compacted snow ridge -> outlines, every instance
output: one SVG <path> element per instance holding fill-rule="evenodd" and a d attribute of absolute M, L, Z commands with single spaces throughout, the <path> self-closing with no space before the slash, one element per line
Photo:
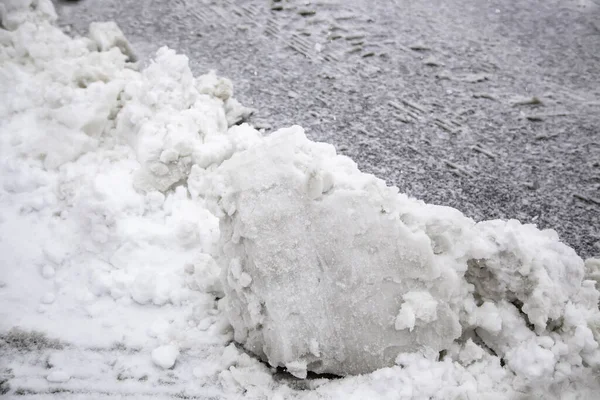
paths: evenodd
<path fill-rule="evenodd" d="M 186 57 L 162 47 L 143 70 L 137 63 L 135 53 L 115 23 L 93 23 L 88 37 L 69 37 L 54 25 L 56 15 L 50 0 L 7 0 L 0 3 L 0 255 L 0 394 L 35 398 L 147 397 L 285 399 L 289 398 L 408 399 L 596 398 L 600 385 L 599 259 L 583 260 L 551 230 L 543 231 L 515 220 L 474 222 L 455 209 L 427 204 L 407 196 L 372 175 L 361 173 L 351 159 L 336 154 L 334 146 L 310 141 L 299 126 L 281 129 L 267 136 L 243 122 L 253 111 L 234 100 L 232 82 L 213 73 L 194 78 Z"/>

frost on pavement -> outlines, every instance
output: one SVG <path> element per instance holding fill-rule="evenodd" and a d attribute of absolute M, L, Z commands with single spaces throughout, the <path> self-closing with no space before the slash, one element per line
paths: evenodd
<path fill-rule="evenodd" d="M 211 73 L 194 78 L 186 57 L 162 47 L 144 70 L 133 63 L 131 48 L 114 22 L 92 24 L 89 37 L 68 37 L 52 24 L 57 17 L 49 0 L 0 1 L 0 245 L 0 350 L 11 388 L 9 393 L 76 393 L 93 398 L 99 393 L 134 396 L 151 391 L 172 397 L 260 398 L 507 398 L 528 395 L 546 398 L 574 394 L 581 398 L 598 390 L 599 362 L 598 259 L 583 261 L 551 232 L 513 221 L 474 222 L 452 208 L 429 205 L 405 196 L 372 175 L 362 174 L 350 159 L 336 155 L 333 146 L 309 141 L 299 127 L 286 128 L 266 137 L 246 124 L 239 125 L 252 111 L 234 100 L 232 82 Z M 306 380 L 311 391 L 300 391 L 269 367 L 278 366 L 302 379 L 311 371 L 347 375 L 342 379 Z M 43 369 L 24 354 L 32 349 Z"/>
<path fill-rule="evenodd" d="M 400 353 L 455 354 L 459 361 L 474 348 L 502 359 L 515 376 L 530 384 L 559 382 L 588 369 L 600 368 L 598 294 L 591 280 L 584 281 L 583 261 L 550 230 L 542 231 L 514 220 L 475 223 L 455 210 L 412 200 L 373 176 L 361 173 L 350 159 L 336 155 L 332 146 L 308 141 L 300 127 L 279 130 L 256 145 L 222 163 L 210 179 L 214 202 L 221 218 L 221 259 L 228 314 L 235 332 L 235 340 L 273 366 L 281 366 L 302 379 L 310 371 L 343 375 L 364 373 L 394 365 Z"/>

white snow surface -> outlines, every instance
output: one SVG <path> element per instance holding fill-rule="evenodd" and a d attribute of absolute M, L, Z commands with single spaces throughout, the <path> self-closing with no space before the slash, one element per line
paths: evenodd
<path fill-rule="evenodd" d="M 129 44 L 114 23 L 92 24 L 89 37 L 68 37 L 54 25 L 56 15 L 50 0 L 3 0 L 0 4 L 0 228 L 0 383 L 2 394 L 49 398 L 63 394 L 72 398 L 98 398 L 106 396 L 278 399 L 297 398 L 391 399 L 408 398 L 594 398 L 600 390 L 600 314 L 598 307 L 599 260 L 582 260 L 550 230 L 542 231 L 514 220 L 475 222 L 454 209 L 432 205 L 405 196 L 375 177 L 360 172 L 352 160 L 337 154 L 332 145 L 309 141 L 300 127 L 285 128 L 266 136 L 246 124 L 234 125 L 253 111 L 235 101 L 231 82 L 212 73 L 194 78 L 186 57 L 162 47 L 148 66 L 140 70 Z M 310 376 L 309 371 L 339 375 Z"/>

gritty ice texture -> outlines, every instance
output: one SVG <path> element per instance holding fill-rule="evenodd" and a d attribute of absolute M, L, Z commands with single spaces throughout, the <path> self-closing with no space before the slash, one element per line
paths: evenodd
<path fill-rule="evenodd" d="M 92 24 L 89 37 L 68 37 L 52 23 L 57 17 L 49 0 L 0 0 L 0 247 L 0 358 L 5 365 L 9 398 L 30 390 L 42 399 L 53 396 L 47 389 L 88 399 L 106 395 L 142 397 L 146 392 L 161 396 L 265 399 L 532 398 L 595 398 L 600 390 L 598 293 L 595 286 L 600 279 L 600 260 L 583 261 L 553 233 L 513 221 L 474 222 L 452 208 L 429 205 L 407 197 L 373 176 L 361 173 L 350 159 L 336 155 L 333 146 L 309 141 L 299 127 L 285 128 L 266 137 L 242 121 L 253 111 L 234 101 L 232 82 L 211 73 L 194 78 L 186 57 L 162 47 L 142 71 L 132 61 L 131 49 L 115 23 Z M 303 379 L 311 371 L 347 375 L 342 379 L 290 380 L 268 367 L 278 366 Z M 312 391 L 296 390 L 299 381 Z"/>
<path fill-rule="evenodd" d="M 228 315 L 235 331 L 235 340 L 274 366 L 282 366 L 298 377 L 306 377 L 307 370 L 342 375 L 359 374 L 394 365 L 399 353 L 450 353 L 455 344 L 468 341 L 470 354 L 477 345 L 502 358 L 518 377 L 530 383 L 560 380 L 585 367 L 599 368 L 598 329 L 598 294 L 592 281 L 584 281 L 584 263 L 570 248 L 559 242 L 555 231 L 545 231 L 514 221 L 489 221 L 476 223 L 452 208 L 429 205 L 407 197 L 373 176 L 361 173 L 350 159 L 336 155 L 333 146 L 309 141 L 299 126 L 281 130 L 221 164 L 209 180 L 221 219 L 222 279 L 225 289 Z"/>

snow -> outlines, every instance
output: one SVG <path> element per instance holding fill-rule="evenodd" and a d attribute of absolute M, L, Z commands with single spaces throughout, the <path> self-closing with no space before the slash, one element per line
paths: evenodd
<path fill-rule="evenodd" d="M 600 279 L 598 259 L 582 260 L 551 231 L 513 221 L 474 222 L 456 210 L 411 199 L 372 175 L 361 173 L 353 161 L 337 154 L 332 145 L 309 141 L 300 127 L 284 128 L 266 137 L 247 124 L 236 125 L 254 112 L 234 100 L 232 82 L 212 72 L 196 78 L 189 69 L 187 57 L 162 47 L 148 66 L 140 70 L 130 46 L 115 23 L 92 23 L 89 37 L 68 38 L 53 23 L 57 17 L 49 0 L 1 2 L 0 57 L 0 242 L 0 344 L 7 394 L 32 393 L 47 397 L 61 389 L 76 396 L 133 395 L 268 398 L 503 398 L 521 395 L 590 398 L 600 387 L 600 316 L 596 284 Z M 344 376 L 311 378 L 309 371 Z"/>
<path fill-rule="evenodd" d="M 405 196 L 373 176 L 361 173 L 350 159 L 336 155 L 332 146 L 309 141 L 299 126 L 276 132 L 247 150 L 235 154 L 219 166 L 206 184 L 211 187 L 215 213 L 221 217 L 221 258 L 226 307 L 238 343 L 273 366 L 285 367 L 293 375 L 303 378 L 307 370 L 340 375 L 362 374 L 393 365 L 397 353 L 448 352 L 471 334 L 507 363 L 508 368 L 520 379 L 531 384 L 566 379 L 558 368 L 567 363 L 576 371 L 595 364 L 600 351 L 592 330 L 598 315 L 598 293 L 589 281 L 584 281 L 584 262 L 551 231 L 540 231 L 534 226 L 513 221 L 488 221 L 476 223 L 450 208 L 428 205 Z M 310 350 L 312 340 L 318 342 L 319 356 Z M 562 349 L 565 344 L 569 349 L 566 355 Z"/>
<path fill-rule="evenodd" d="M 403 196 L 396 202 L 397 191 L 371 176 L 361 174 L 351 160 L 336 156 L 332 146 L 310 142 L 299 127 L 278 131 L 244 152 L 237 153 L 218 168 L 212 178 L 223 217 L 221 227 L 225 290 L 229 316 L 235 331 L 235 339 L 273 365 L 293 365 L 297 375 L 303 375 L 301 364 L 318 373 L 352 374 L 365 373 L 391 364 L 399 351 L 415 351 L 421 347 L 419 336 L 427 337 L 426 345 L 438 352 L 450 345 L 460 334 L 457 304 L 461 289 L 452 285 L 456 280 L 454 270 L 443 271 L 434 260 L 427 236 L 396 222 L 402 200 L 410 207 L 414 202 Z M 417 300 L 420 289 L 428 303 L 416 308 L 418 313 L 417 334 L 395 328 L 393 322 L 401 307 L 400 299 Z M 321 357 L 314 357 L 309 348 L 312 339 L 318 343 Z"/>
<path fill-rule="evenodd" d="M 56 370 L 47 375 L 46 379 L 50 382 L 55 383 L 61 383 L 66 382 L 70 379 L 70 375 L 64 371 L 60 370 Z"/>
<path fill-rule="evenodd" d="M 124 55 L 128 56 L 128 61 L 135 61 L 136 57 L 133 53 L 131 46 L 115 22 L 109 21 L 110 22 L 98 23 L 98 22 L 90 24 L 89 31 L 90 38 L 97 44 L 99 51 L 107 51 L 115 47 L 117 47 Z"/>
<path fill-rule="evenodd" d="M 55 274 L 55 269 L 50 265 L 47 264 L 42 267 L 42 276 L 47 279 L 51 279 Z"/>
<path fill-rule="evenodd" d="M 165 369 L 168 369 L 173 367 L 179 355 L 179 348 L 175 345 L 164 345 L 166 346 L 161 346 L 153 350 L 151 354 L 153 362 L 158 366 Z"/>
<path fill-rule="evenodd" d="M 395 322 L 395 329 L 400 330 L 408 328 L 411 332 L 414 329 L 416 320 L 417 319 L 427 323 L 435 321 L 437 318 L 437 311 L 438 303 L 429 292 L 423 291 L 410 291 L 402 296 L 404 302 L 401 307 Z"/>

